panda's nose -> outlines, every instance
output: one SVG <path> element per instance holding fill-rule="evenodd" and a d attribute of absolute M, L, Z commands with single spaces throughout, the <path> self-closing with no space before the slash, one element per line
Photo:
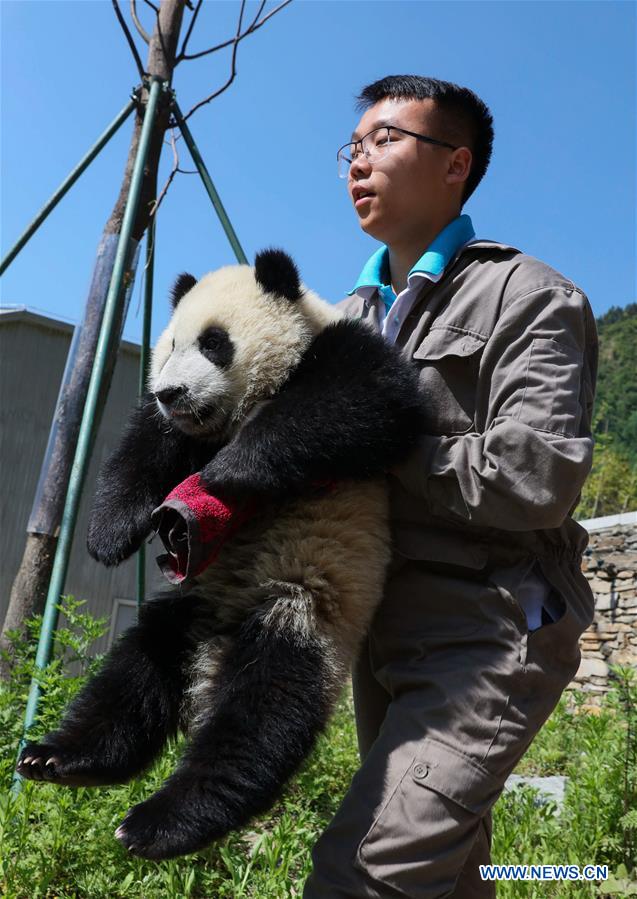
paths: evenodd
<path fill-rule="evenodd" d="M 185 386 L 176 386 L 162 389 L 155 392 L 156 398 L 165 405 L 170 405 L 185 394 Z"/>

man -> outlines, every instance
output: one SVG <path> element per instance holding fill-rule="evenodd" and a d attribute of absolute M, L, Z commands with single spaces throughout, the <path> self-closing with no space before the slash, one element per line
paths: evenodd
<path fill-rule="evenodd" d="M 491 810 L 507 778 L 559 700 L 579 665 L 578 638 L 593 618 L 594 599 L 579 567 L 587 533 L 570 518 L 591 464 L 593 447 L 590 427 L 598 353 L 594 320 L 585 294 L 563 275 L 506 244 L 475 238 L 471 220 L 460 211 L 488 168 L 493 138 L 492 118 L 486 106 L 472 91 L 449 83 L 415 76 L 391 76 L 364 88 L 359 99 L 362 118 L 337 159 L 362 229 L 384 245 L 370 259 L 343 307 L 348 316 L 361 317 L 402 348 L 418 367 L 429 427 L 416 452 L 390 475 L 394 555 L 384 595 L 354 673 L 354 699 L 362 764 L 341 806 L 313 851 L 314 869 L 305 886 L 304 899 L 387 899 L 391 897 L 481 899 L 495 896 L 495 884 L 482 880 L 477 866 L 490 862 Z"/>

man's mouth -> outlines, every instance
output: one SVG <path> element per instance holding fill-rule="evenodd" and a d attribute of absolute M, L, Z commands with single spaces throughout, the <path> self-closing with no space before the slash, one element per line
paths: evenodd
<path fill-rule="evenodd" d="M 376 195 L 371 191 L 359 186 L 355 186 L 352 191 L 352 197 L 355 207 L 357 207 L 365 202 L 367 202 Z"/>
<path fill-rule="evenodd" d="M 355 204 L 355 208 L 361 207 L 366 203 L 370 202 L 374 195 L 372 194 L 366 194 L 356 199 Z"/>

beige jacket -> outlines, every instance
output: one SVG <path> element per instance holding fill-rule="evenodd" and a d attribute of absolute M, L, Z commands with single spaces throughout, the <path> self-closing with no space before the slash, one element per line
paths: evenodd
<path fill-rule="evenodd" d="M 424 281 L 422 291 L 402 326 L 396 341 L 419 367 L 428 431 L 417 450 L 392 478 L 392 519 L 396 551 L 409 557 L 481 568 L 489 558 L 496 561 L 500 547 L 510 561 L 511 553 L 559 562 L 579 563 L 588 534 L 570 516 L 592 463 L 593 443 L 591 425 L 597 362 L 597 337 L 594 319 L 586 296 L 573 283 L 547 265 L 505 244 L 480 240 L 460 250 L 449 263 L 439 283 Z M 339 304 L 348 317 L 361 317 L 378 329 L 376 310 L 354 294 Z"/>

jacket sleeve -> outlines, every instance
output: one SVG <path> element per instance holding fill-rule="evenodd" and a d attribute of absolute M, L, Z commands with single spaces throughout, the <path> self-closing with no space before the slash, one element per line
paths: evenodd
<path fill-rule="evenodd" d="M 484 431 L 452 436 L 423 436 L 415 453 L 393 471 L 405 489 L 427 501 L 431 513 L 449 519 L 508 530 L 529 530 L 559 527 L 574 506 L 592 464 L 593 440 L 590 431 L 597 361 L 597 344 L 594 320 L 586 297 L 576 288 L 564 285 L 540 287 L 514 299 L 505 307 L 484 350 L 480 366 L 477 395 L 485 398 Z"/>

